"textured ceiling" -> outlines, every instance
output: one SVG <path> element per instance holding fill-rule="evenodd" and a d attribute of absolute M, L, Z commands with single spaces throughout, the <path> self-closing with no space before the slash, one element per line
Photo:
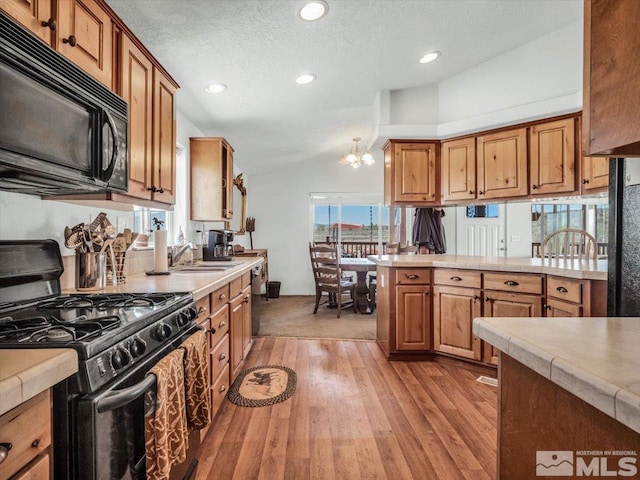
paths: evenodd
<path fill-rule="evenodd" d="M 338 158 L 352 147 L 352 137 L 361 136 L 367 144 L 373 125 L 372 105 L 377 91 L 402 89 L 435 83 L 582 18 L 583 0 L 328 0 L 329 13 L 318 22 L 305 22 L 296 15 L 305 1 L 293 0 L 106 0 L 109 4 L 181 86 L 177 106 L 205 135 L 225 136 L 236 151 L 236 163 L 249 175 L 293 162 Z M 417 62 L 423 54 L 433 50 L 443 51 L 442 57 L 432 64 L 422 65 Z M 211 95 L 204 92 L 205 85 L 214 82 L 225 83 L 230 88 L 222 94 Z M 294 81 L 298 74 L 312 71 L 319 78 L 309 85 L 299 86 Z"/>

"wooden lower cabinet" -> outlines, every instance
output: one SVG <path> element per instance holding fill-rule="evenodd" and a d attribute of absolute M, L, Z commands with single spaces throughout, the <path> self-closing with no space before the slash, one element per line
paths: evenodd
<path fill-rule="evenodd" d="M 397 350 L 418 350 L 425 351 L 431 349 L 431 297 L 429 285 L 417 285 L 413 286 L 400 286 L 396 287 L 397 320 L 396 327 L 396 346 Z"/>
<path fill-rule="evenodd" d="M 247 273 L 231 282 L 231 300 L 229 303 L 230 313 L 230 367 L 231 375 L 230 382 L 232 383 L 240 372 L 253 343 L 252 338 L 251 311 L 251 296 L 250 273 Z"/>
<path fill-rule="evenodd" d="M 434 290 L 434 350 L 467 358 L 477 360 L 481 360 L 481 342 L 479 338 L 473 335 L 473 319 L 482 315 L 481 291 L 477 289 L 435 285 Z"/>
<path fill-rule="evenodd" d="M 7 456 L 0 464 L 0 479 L 22 479 L 45 480 L 50 478 L 50 461 L 49 453 L 52 442 L 51 430 L 52 426 L 50 390 L 46 390 L 31 399 L 0 416 L 0 442 L 12 444 Z"/>

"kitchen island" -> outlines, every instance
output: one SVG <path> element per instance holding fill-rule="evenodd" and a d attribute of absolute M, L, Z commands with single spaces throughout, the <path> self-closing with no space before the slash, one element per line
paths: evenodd
<path fill-rule="evenodd" d="M 473 333 L 499 350 L 498 478 L 529 478 L 537 475 L 551 475 L 563 461 L 570 475 L 615 476 L 622 473 L 633 477 L 638 470 L 637 457 L 640 447 L 640 318 L 481 318 L 474 319 Z"/>

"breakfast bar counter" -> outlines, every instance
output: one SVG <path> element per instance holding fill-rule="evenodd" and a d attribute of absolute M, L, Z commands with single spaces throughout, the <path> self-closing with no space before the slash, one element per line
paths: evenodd
<path fill-rule="evenodd" d="M 623 453 L 636 457 L 640 447 L 640 318 L 632 317 L 558 318 L 493 318 L 482 317 L 474 319 L 473 333 L 499 350 L 499 474 L 504 478 L 523 478 L 534 475 L 537 464 L 544 463 L 544 453 L 551 451 L 574 452 L 577 465 L 589 465 L 597 456 L 601 475 L 604 464 L 616 472 L 619 461 L 625 462 Z"/>

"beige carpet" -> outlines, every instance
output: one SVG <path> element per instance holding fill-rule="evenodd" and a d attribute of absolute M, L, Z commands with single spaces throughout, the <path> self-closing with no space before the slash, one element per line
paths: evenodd
<path fill-rule="evenodd" d="M 281 296 L 277 298 L 270 298 L 267 302 L 263 296 L 253 298 L 253 313 L 260 322 L 259 336 L 297 337 L 341 339 L 375 340 L 376 334 L 376 314 L 368 315 L 354 313 L 352 307 L 342 309 L 340 319 L 336 318 L 337 311 L 321 304 L 316 315 L 313 314 L 315 296 Z M 326 294 L 322 300 L 326 300 Z"/>

